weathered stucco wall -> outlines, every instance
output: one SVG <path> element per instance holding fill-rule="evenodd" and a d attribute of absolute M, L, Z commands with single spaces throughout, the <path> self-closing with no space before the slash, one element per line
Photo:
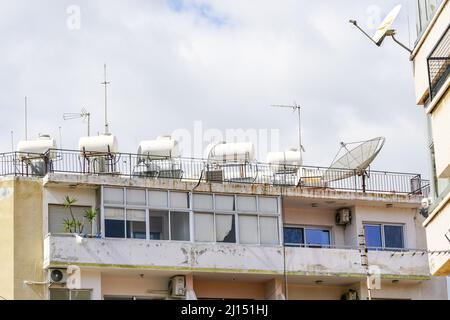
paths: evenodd
<path fill-rule="evenodd" d="M 43 219 L 42 208 L 42 183 L 40 179 L 26 179 L 20 178 L 15 181 L 14 206 L 14 249 L 15 271 L 14 279 L 15 295 L 15 299 L 41 299 L 45 298 L 47 290 L 45 285 L 24 285 L 24 280 L 33 281 L 46 281 L 46 275 L 43 269 L 43 244 L 42 223 Z"/>
<path fill-rule="evenodd" d="M 194 290 L 198 298 L 214 298 L 237 299 L 255 299 L 262 300 L 266 299 L 265 282 L 246 282 L 229 280 L 225 281 L 199 280 L 194 279 Z"/>
<path fill-rule="evenodd" d="M 450 250 L 450 243 L 445 234 L 450 232 L 450 202 L 448 202 L 431 220 L 427 221 L 426 230 L 427 240 L 429 245 L 429 249 L 435 251 L 446 250 Z M 430 254 L 430 268 L 433 275 L 450 275 L 450 255 L 446 254 Z"/>
<path fill-rule="evenodd" d="M 42 205 L 42 183 L 40 179 L 17 178 L 10 178 L 0 182 L 0 295 L 7 299 L 45 299 L 46 290 L 44 285 L 25 285 L 23 281 L 44 281 L 46 277 L 43 270 L 43 262 Z"/>
<path fill-rule="evenodd" d="M 14 180 L 9 179 L 0 181 L 0 296 L 5 299 L 14 299 Z"/>
<path fill-rule="evenodd" d="M 45 239 L 45 265 L 61 265 L 74 264 L 93 267 L 107 267 L 131 269 L 197 271 L 202 272 L 227 273 L 284 274 L 284 255 L 282 246 L 250 246 L 231 244 L 202 244 L 183 242 L 150 241 L 133 239 L 84 239 L 82 243 L 78 243 L 74 237 L 50 236 Z M 359 250 L 307 248 L 286 248 L 286 269 L 290 275 L 316 275 L 362 277 L 366 274 L 361 265 Z M 372 264 L 379 265 L 382 276 L 415 279 L 428 278 L 429 273 L 427 256 L 417 255 L 396 255 L 392 258 L 390 252 L 369 252 L 369 259 Z"/>

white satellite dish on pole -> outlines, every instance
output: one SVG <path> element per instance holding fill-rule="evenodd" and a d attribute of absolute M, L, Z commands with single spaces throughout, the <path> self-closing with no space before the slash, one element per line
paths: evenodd
<path fill-rule="evenodd" d="M 402 5 L 397 5 L 394 9 L 393 8 L 379 26 L 375 34 L 372 38 L 377 45 L 380 46 L 385 38 L 388 34 L 391 29 L 391 27 L 394 22 L 399 14 L 401 10 Z"/>
<path fill-rule="evenodd" d="M 359 29 L 359 30 L 377 46 L 381 46 L 386 36 L 390 36 L 399 45 L 410 53 L 412 53 L 412 50 L 402 43 L 395 37 L 396 33 L 396 30 L 391 28 L 394 22 L 395 22 L 400 12 L 402 7 L 401 5 L 398 5 L 392 9 L 378 27 L 376 32 L 373 37 L 371 36 L 359 26 L 356 20 L 349 20 L 349 22 Z"/>

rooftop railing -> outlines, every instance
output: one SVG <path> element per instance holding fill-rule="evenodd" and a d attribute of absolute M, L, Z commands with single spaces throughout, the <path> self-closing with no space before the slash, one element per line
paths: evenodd
<path fill-rule="evenodd" d="M 281 164 L 272 164 L 253 162 L 232 162 L 210 161 L 205 159 L 183 158 L 159 158 L 151 156 L 127 153 L 102 153 L 82 152 L 74 150 L 50 149 L 44 154 L 36 154 L 16 152 L 0 154 L 0 176 L 31 176 L 42 177 L 50 173 L 59 173 L 85 175 L 107 175 L 127 177 L 142 177 L 152 179 L 173 179 L 192 182 L 199 184 L 203 182 L 212 183 L 233 183 L 256 184 L 316 189 L 324 189 L 356 192 L 402 194 L 429 196 L 429 181 L 422 179 L 420 174 L 379 171 L 368 170 L 361 172 L 355 170 L 308 166 L 301 166 Z"/>
<path fill-rule="evenodd" d="M 439 90 L 444 84 L 450 74 L 450 24 L 447 29 L 442 36 L 430 54 L 427 59 L 428 66 L 430 99 L 433 100 Z"/>

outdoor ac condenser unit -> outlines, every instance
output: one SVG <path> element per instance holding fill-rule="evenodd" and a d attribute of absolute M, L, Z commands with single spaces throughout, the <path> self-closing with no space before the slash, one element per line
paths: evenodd
<path fill-rule="evenodd" d="M 339 225 L 346 225 L 350 223 L 351 221 L 352 215 L 351 217 L 351 212 L 350 208 L 342 208 L 338 210 L 336 214 L 336 224 Z"/>
<path fill-rule="evenodd" d="M 67 274 L 66 269 L 59 269 L 53 268 L 48 270 L 48 282 L 51 284 L 66 284 L 67 280 Z"/>
<path fill-rule="evenodd" d="M 349 290 L 342 296 L 342 300 L 358 300 L 358 295 L 357 291 L 351 289 Z"/>
<path fill-rule="evenodd" d="M 169 279 L 169 295 L 171 296 L 178 297 L 185 296 L 186 291 L 185 286 L 185 276 L 175 276 Z"/>

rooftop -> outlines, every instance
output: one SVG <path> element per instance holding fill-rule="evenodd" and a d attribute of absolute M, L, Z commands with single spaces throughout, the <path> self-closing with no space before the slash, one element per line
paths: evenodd
<path fill-rule="evenodd" d="M 0 154 L 0 176 L 20 176 L 37 177 L 54 176 L 61 173 L 66 177 L 77 177 L 77 181 L 86 180 L 90 177 L 114 177 L 137 180 L 164 181 L 169 180 L 187 184 L 194 189 L 205 183 L 213 185 L 222 184 L 232 184 L 236 185 L 286 187 L 294 188 L 307 192 L 339 191 L 349 193 L 408 195 L 426 197 L 429 193 L 429 181 L 422 179 L 420 174 L 368 170 L 363 172 L 355 170 L 300 165 L 272 164 L 253 162 L 212 161 L 212 160 L 179 157 L 175 158 L 166 158 L 162 157 L 158 159 L 145 155 L 126 153 L 104 153 L 88 154 L 75 150 L 49 149 L 45 154 L 38 154 L 16 152 L 4 153 Z M 86 178 L 80 180 L 80 176 Z"/>

